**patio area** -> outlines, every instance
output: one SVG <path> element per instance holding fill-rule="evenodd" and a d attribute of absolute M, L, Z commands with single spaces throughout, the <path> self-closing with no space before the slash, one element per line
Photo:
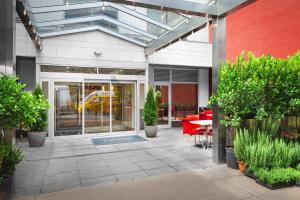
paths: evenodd
<path fill-rule="evenodd" d="M 17 141 L 18 146 L 22 147 L 24 154 L 24 159 L 18 166 L 15 175 L 15 192 L 17 196 L 37 195 L 42 193 L 46 193 L 60 191 L 68 189 L 101 184 L 113 183 L 152 176 L 171 174 L 182 171 L 201 169 L 216 166 L 211 160 L 212 154 L 211 149 L 201 149 L 193 146 L 194 139 L 185 135 L 184 140 L 181 132 L 181 128 L 173 128 L 169 129 L 160 129 L 157 138 L 146 138 L 147 141 L 108 145 L 94 145 L 90 137 L 96 137 L 96 135 L 74 136 L 67 136 L 57 137 L 54 141 L 48 140 L 44 146 L 40 148 L 29 148 L 27 141 Z M 143 133 L 139 136 L 145 137 Z"/>

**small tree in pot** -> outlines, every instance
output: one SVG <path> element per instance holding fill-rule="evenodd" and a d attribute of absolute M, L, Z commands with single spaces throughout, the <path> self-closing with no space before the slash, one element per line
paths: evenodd
<path fill-rule="evenodd" d="M 28 123 L 29 132 L 28 135 L 28 141 L 31 147 L 36 147 L 43 146 L 45 142 L 46 138 L 47 118 L 48 103 L 45 99 L 41 89 L 38 85 L 33 92 L 33 94 L 35 101 L 33 107 L 33 108 L 37 113 L 37 114 L 34 120 L 30 123 Z"/>
<path fill-rule="evenodd" d="M 144 106 L 144 110 L 143 114 L 145 125 L 145 132 L 147 137 L 156 137 L 158 129 L 156 125 L 157 117 L 157 105 L 155 100 L 153 88 L 151 87 L 150 87 L 147 94 L 146 101 Z"/>

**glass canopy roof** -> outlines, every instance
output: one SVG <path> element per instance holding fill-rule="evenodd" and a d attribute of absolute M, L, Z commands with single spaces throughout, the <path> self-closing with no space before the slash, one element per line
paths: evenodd
<path fill-rule="evenodd" d="M 150 54 L 157 50 L 165 47 L 208 25 L 213 17 L 224 16 L 232 10 L 241 5 L 246 3 L 252 0 L 19 0 L 17 3 L 17 11 L 30 36 L 37 48 L 41 48 L 40 38 L 42 38 L 85 31 L 98 30 L 115 36 L 145 47 L 145 54 Z"/>
<path fill-rule="evenodd" d="M 159 10 L 148 8 L 143 8 L 132 5 L 119 4 L 100 0 L 22 0 L 24 5 L 33 26 L 34 26 L 38 36 L 42 38 L 59 35 L 94 30 L 99 30 L 129 41 L 145 47 L 152 42 L 171 31 L 182 24 L 188 22 L 192 17 L 188 15 L 166 11 Z"/>

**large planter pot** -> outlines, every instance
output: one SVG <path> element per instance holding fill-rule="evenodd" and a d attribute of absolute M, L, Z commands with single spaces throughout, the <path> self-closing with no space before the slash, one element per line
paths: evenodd
<path fill-rule="evenodd" d="M 3 183 L 1 184 L 0 185 L 0 200 L 8 200 L 12 199 L 12 192 L 13 192 L 12 190 L 13 176 L 8 176 L 10 177 L 5 178 Z"/>
<path fill-rule="evenodd" d="M 28 141 L 30 146 L 33 147 L 39 147 L 44 145 L 46 138 L 46 132 L 29 132 L 28 135 Z"/>
<path fill-rule="evenodd" d="M 234 149 L 232 148 L 226 148 L 226 158 L 227 166 L 232 169 L 238 169 L 237 160 L 234 153 Z"/>
<path fill-rule="evenodd" d="M 246 167 L 246 164 L 245 163 L 241 161 L 236 161 L 238 162 L 239 170 L 242 172 L 244 172 Z"/>
<path fill-rule="evenodd" d="M 156 125 L 154 126 L 147 126 L 146 124 L 145 128 L 145 132 L 147 137 L 151 138 L 156 137 L 158 130 L 157 126 Z"/>

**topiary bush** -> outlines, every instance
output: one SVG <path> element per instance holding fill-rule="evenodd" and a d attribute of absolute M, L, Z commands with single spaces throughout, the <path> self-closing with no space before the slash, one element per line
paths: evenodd
<path fill-rule="evenodd" d="M 147 94 L 146 101 L 144 105 L 144 109 L 143 113 L 144 121 L 147 127 L 148 126 L 154 126 L 156 124 L 157 118 L 157 106 L 154 95 L 154 91 L 152 87 L 149 87 Z"/>
<path fill-rule="evenodd" d="M 48 103 L 44 97 L 43 93 L 39 85 L 38 85 L 32 93 L 34 97 L 34 103 L 33 108 L 37 114 L 35 117 L 34 121 L 27 123 L 30 131 L 33 132 L 42 132 L 46 130 L 47 124 L 47 115 L 48 107 L 49 107 Z"/>

